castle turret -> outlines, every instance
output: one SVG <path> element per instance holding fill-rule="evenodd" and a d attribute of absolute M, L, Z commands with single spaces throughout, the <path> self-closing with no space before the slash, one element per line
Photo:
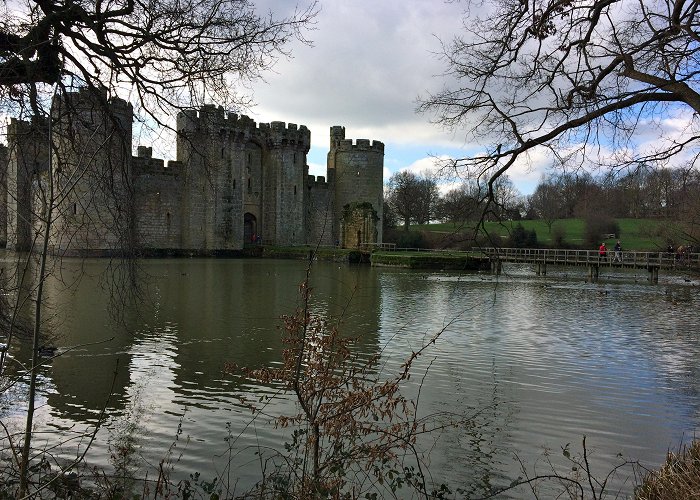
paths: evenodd
<path fill-rule="evenodd" d="M 383 193 L 383 170 L 384 144 L 378 141 L 370 141 L 366 139 L 357 139 L 354 144 L 351 139 L 345 139 L 345 127 L 335 126 L 330 130 L 331 146 L 328 156 L 327 167 L 328 178 L 334 192 L 334 234 L 342 247 L 357 247 L 365 243 L 382 243 Z"/>
<path fill-rule="evenodd" d="M 32 226 L 40 214 L 36 213 L 33 201 L 38 190 L 32 188 L 40 172 L 45 172 L 49 162 L 49 127 L 48 120 L 35 117 L 30 122 L 12 118 L 7 131 L 8 149 L 6 208 L 7 212 L 7 248 L 19 251 L 29 251 L 32 246 Z"/>
<path fill-rule="evenodd" d="M 60 95 L 52 104 L 52 142 L 54 146 L 52 160 L 56 192 L 68 193 L 54 209 L 55 220 L 50 242 L 53 252 L 67 254 L 96 254 L 120 251 L 134 245 L 134 220 L 130 170 L 133 110 L 130 104 L 119 98 L 109 99 L 105 89 L 82 88 L 75 92 L 70 92 Z"/>
<path fill-rule="evenodd" d="M 265 196 L 263 207 L 263 222 L 267 241 L 280 245 L 290 245 L 306 243 L 305 224 L 305 187 L 307 174 L 306 157 L 310 147 L 310 131 L 304 126 L 299 127 L 291 123 L 285 126 L 284 122 L 271 122 L 268 140 L 269 154 L 264 166 L 266 170 L 264 186 Z"/>

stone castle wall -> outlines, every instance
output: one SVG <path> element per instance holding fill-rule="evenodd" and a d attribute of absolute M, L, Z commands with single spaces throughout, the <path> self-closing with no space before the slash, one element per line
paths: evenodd
<path fill-rule="evenodd" d="M 132 165 L 137 239 L 144 248 L 161 250 L 182 248 L 182 214 L 181 209 L 183 200 L 182 179 L 184 167 L 180 162 L 172 161 L 165 164 L 163 160 L 152 158 L 152 148 L 139 146 L 138 155 L 132 159 Z"/>
<path fill-rule="evenodd" d="M 0 200 L 7 200 L 8 174 L 9 152 L 7 147 L 3 145 L 0 145 Z M 7 203 L 0 203 L 0 247 L 5 247 L 7 242 Z"/>
<path fill-rule="evenodd" d="M 307 190 L 306 214 L 307 220 L 306 241 L 311 245 L 317 245 L 326 246 L 335 245 L 338 240 L 337 236 L 333 232 L 333 202 L 332 191 L 324 176 L 308 176 L 306 192 Z"/>
<path fill-rule="evenodd" d="M 83 90 L 65 95 L 52 106 L 54 153 L 52 159 L 54 185 L 68 193 L 55 208 L 56 221 L 51 236 L 51 251 L 63 254 L 104 254 L 124 248 L 125 244 L 137 249 L 205 254 L 241 249 L 246 244 L 262 240 L 263 244 L 286 245 L 313 244 L 331 245 L 341 243 L 343 207 L 349 203 L 369 203 L 379 213 L 382 205 L 383 143 L 345 140 L 343 127 L 332 127 L 327 179 L 308 175 L 307 154 L 310 147 L 310 131 L 304 126 L 279 122 L 257 124 L 247 116 L 226 112 L 220 107 L 208 106 L 179 113 L 177 120 L 177 161 L 168 162 L 152 157 L 152 148 L 139 146 L 137 156 L 131 156 L 132 107 L 124 101 Z M 7 224 L 0 223 L 7 231 L 7 247 L 28 250 L 32 226 L 47 205 L 40 195 L 48 191 L 48 124 L 13 120 L 8 129 L 8 149 L 0 149 L 0 196 L 6 202 Z M 363 242 L 381 242 L 381 233 L 361 236 Z M 6 170 L 7 194 L 2 195 L 4 173 Z"/>

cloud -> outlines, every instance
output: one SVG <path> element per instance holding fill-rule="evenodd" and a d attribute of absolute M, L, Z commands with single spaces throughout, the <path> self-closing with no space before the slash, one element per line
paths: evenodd
<path fill-rule="evenodd" d="M 361 0 L 352 2 L 327 2 L 322 5 L 315 30 L 308 34 L 315 46 L 309 47 L 299 43 L 292 47 L 293 59 L 279 61 L 272 74 L 266 75 L 266 83 L 256 84 L 255 97 L 259 105 L 252 110 L 255 118 L 261 121 L 284 120 L 304 124 L 311 128 L 314 145 L 326 144 L 328 126 L 343 125 L 358 132 L 354 137 L 377 139 L 386 142 L 418 142 L 428 144 L 438 140 L 450 142 L 449 138 L 440 137 L 443 132 L 427 122 L 429 118 L 415 114 L 417 95 L 442 83 L 432 76 L 444 72 L 443 64 L 434 54 L 441 46 L 435 34 L 449 34 L 452 28 L 457 31 L 462 8 L 459 3 L 425 2 L 412 2 L 408 8 L 404 1 L 392 0 L 378 2 Z"/>

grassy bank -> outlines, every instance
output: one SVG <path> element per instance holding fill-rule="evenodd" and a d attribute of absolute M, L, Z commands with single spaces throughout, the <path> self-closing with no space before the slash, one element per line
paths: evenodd
<path fill-rule="evenodd" d="M 584 239 L 585 223 L 583 219 L 558 219 L 552 225 L 551 230 L 543 220 L 529 220 L 494 222 L 485 222 L 485 230 L 495 239 L 507 240 L 514 227 L 520 224 L 527 230 L 536 232 L 540 246 L 549 247 L 553 246 L 553 236 L 557 230 L 562 231 L 564 236 L 564 242 L 570 247 L 584 247 Z M 625 219 L 615 219 L 620 229 L 618 236 L 625 250 L 653 251 L 667 247 L 669 235 L 673 235 L 673 227 L 666 221 L 646 219 Z M 474 223 L 449 223 L 431 224 L 411 226 L 412 230 L 432 232 L 446 235 L 453 234 L 459 234 L 472 235 L 474 231 Z M 617 238 L 607 238 L 605 243 L 613 246 Z"/>
<path fill-rule="evenodd" d="M 316 248 L 307 246 L 281 247 L 269 246 L 247 247 L 244 252 L 248 257 L 308 260 L 312 255 L 317 260 L 339 262 L 360 263 L 370 263 L 374 266 L 398 267 L 418 269 L 435 269 L 468 270 L 472 271 L 489 269 L 489 261 L 481 255 L 467 252 L 409 251 L 394 252 L 384 251 L 377 251 L 372 253 L 367 261 L 367 253 L 363 253 L 356 250 L 331 247 Z"/>
<path fill-rule="evenodd" d="M 292 246 L 288 247 L 274 246 L 253 246 L 245 248 L 246 254 L 251 257 L 272 258 L 300 260 L 308 260 L 312 257 L 317 260 L 340 262 L 359 262 L 361 258 L 361 254 L 357 250 L 331 247 Z"/>
<path fill-rule="evenodd" d="M 489 260 L 481 256 L 461 252 L 388 252 L 378 251 L 371 254 L 370 261 L 373 266 L 383 266 L 400 267 L 416 269 L 435 269 L 468 270 L 472 271 L 489 269 Z"/>

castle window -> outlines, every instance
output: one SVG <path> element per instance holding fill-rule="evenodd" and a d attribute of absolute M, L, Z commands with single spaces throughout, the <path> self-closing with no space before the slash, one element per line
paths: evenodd
<path fill-rule="evenodd" d="M 77 213 L 77 205 L 78 204 L 74 203 L 73 208 L 73 215 L 76 215 Z"/>
<path fill-rule="evenodd" d="M 221 152 L 221 156 L 222 160 L 224 158 L 224 154 L 225 148 L 222 147 Z"/>
<path fill-rule="evenodd" d="M 171 220 L 171 216 L 170 212 L 167 212 L 166 215 L 166 224 L 170 225 Z"/>
<path fill-rule="evenodd" d="M 237 180 L 233 179 L 233 186 L 232 186 L 234 190 L 236 187 L 236 181 Z"/>
<path fill-rule="evenodd" d="M 295 197 L 297 193 L 297 187 L 298 186 L 294 185 L 294 193 Z"/>
<path fill-rule="evenodd" d="M 251 193 L 252 192 L 251 179 L 252 178 L 248 178 L 248 183 L 247 190 L 248 188 L 248 193 Z"/>
<path fill-rule="evenodd" d="M 297 159 L 297 154 L 295 151 L 293 158 L 293 161 L 296 165 Z"/>

